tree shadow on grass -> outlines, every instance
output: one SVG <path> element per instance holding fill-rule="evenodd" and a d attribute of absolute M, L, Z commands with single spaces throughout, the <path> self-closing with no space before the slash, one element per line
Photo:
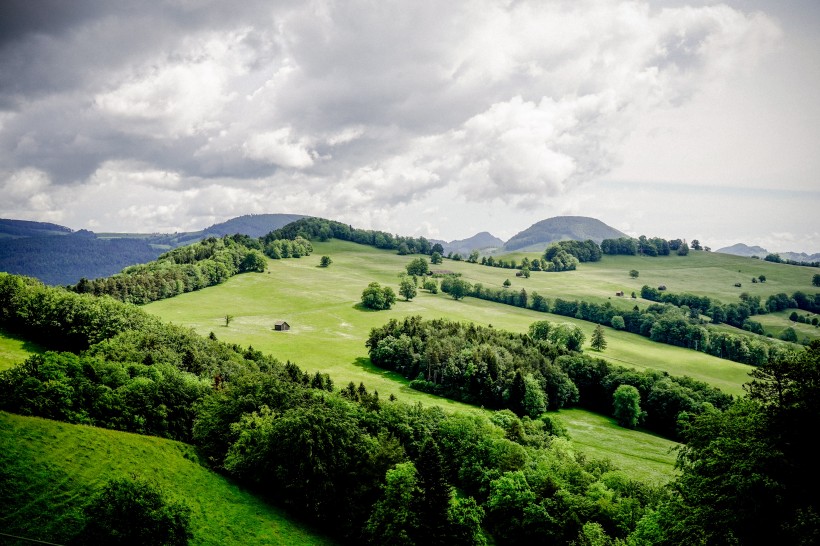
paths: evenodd
<path fill-rule="evenodd" d="M 363 303 L 360 302 L 355 304 L 352 307 L 357 310 L 363 312 L 379 312 L 380 310 L 370 308 L 365 306 Z"/>
<path fill-rule="evenodd" d="M 358 357 L 351 363 L 355 366 L 369 373 L 376 374 L 396 382 L 400 386 L 407 389 L 410 381 L 400 374 L 394 371 L 381 368 L 373 364 L 369 357 Z"/>

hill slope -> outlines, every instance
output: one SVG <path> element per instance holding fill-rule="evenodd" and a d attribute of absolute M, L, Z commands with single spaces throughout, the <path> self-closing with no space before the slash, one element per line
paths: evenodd
<path fill-rule="evenodd" d="M 65 235 L 73 232 L 70 228 L 56 224 L 21 220 L 7 219 L 0 219 L 0 238 L 13 237 L 13 238 L 22 237 L 33 237 L 55 235 Z"/>
<path fill-rule="evenodd" d="M 201 466 L 192 446 L 168 440 L 0 412 L 0 527 L 5 533 L 65 544 L 78 531 L 79 511 L 93 493 L 110 479 L 135 473 L 155 481 L 174 498 L 184 500 L 192 510 L 193 544 L 254 544 L 283 545 L 333 544 L 311 530 L 290 520 L 281 512 L 266 504 L 223 477 Z"/>
<path fill-rule="evenodd" d="M 501 248 L 505 242 L 485 231 L 475 235 L 466 239 L 452 241 L 448 243 L 442 243 L 445 253 L 458 253 L 464 255 L 468 255 L 474 250 L 490 249 Z"/>
<path fill-rule="evenodd" d="M 600 244 L 602 240 L 610 238 L 629 237 L 624 233 L 609 226 L 597 219 L 579 216 L 561 216 L 543 220 L 518 233 L 505 243 L 504 250 L 510 251 L 539 246 L 538 250 L 542 250 L 548 243 L 564 240 L 585 240 L 590 239 Z"/>
<path fill-rule="evenodd" d="M 251 214 L 237 217 L 221 223 L 215 224 L 202 231 L 209 236 L 212 235 L 221 236 L 237 234 L 242 234 L 257 238 L 267 234 L 272 231 L 280 228 L 290 223 L 305 217 L 304 215 L 292 214 Z"/>

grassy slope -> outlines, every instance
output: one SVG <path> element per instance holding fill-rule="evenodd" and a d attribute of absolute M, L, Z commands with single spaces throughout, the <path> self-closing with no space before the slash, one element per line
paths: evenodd
<path fill-rule="evenodd" d="M 409 389 L 403 379 L 370 365 L 364 343 L 370 329 L 383 324 L 390 319 L 418 313 L 428 319 L 443 317 L 524 332 L 532 322 L 543 319 L 578 324 L 590 338 L 594 324 L 470 298 L 456 302 L 445 294 L 432 295 L 422 290 L 412 302 L 399 301 L 391 310 L 376 312 L 364 310 L 358 305 L 362 289 L 373 280 L 398 288 L 398 274 L 412 258 L 349 243 L 333 241 L 315 244 L 316 250 L 312 256 L 299 259 L 271 260 L 269 273 L 236 276 L 223 285 L 149 304 L 145 309 L 169 321 L 190 326 L 205 335 L 212 331 L 222 340 L 244 344 L 295 362 L 308 371 L 325 370 L 338 382 L 361 382 L 385 395 L 392 393 L 406 401 L 441 401 Z M 662 369 L 678 375 L 687 375 L 713 384 L 732 394 L 742 394 L 741 384 L 747 381 L 750 367 L 700 353 L 655 343 L 639 336 L 606 328 L 608 348 L 596 355 L 629 367 Z M 481 282 L 486 286 L 501 286 L 505 278 L 512 277 L 513 290 L 525 289 L 550 296 L 592 293 L 610 293 L 609 288 L 602 288 L 620 267 L 605 271 L 592 269 L 566 273 L 534 273 L 530 279 L 515 278 L 512 271 L 447 260 L 441 267 L 460 272 L 471 282 Z M 293 328 L 288 332 L 272 332 L 272 324 L 277 319 L 287 320 Z M 330 255 L 334 262 L 328 269 L 318 267 L 319 256 Z M 226 313 L 235 316 L 229 327 L 223 326 Z"/>
<path fill-rule="evenodd" d="M 90 496 L 110 478 L 135 473 L 158 482 L 169 494 L 186 502 L 192 508 L 192 522 L 195 533 L 192 544 L 253 544 L 286 545 L 333 544 L 317 533 L 289 519 L 283 514 L 223 477 L 197 464 L 193 448 L 177 442 L 156 438 L 9 414 L 0 411 L 0 528 L 5 533 L 59 542 L 63 533 L 76 530 L 79 512 Z"/>
<path fill-rule="evenodd" d="M 42 352 L 44 350 L 36 344 L 24 340 L 5 331 L 0 328 L 0 371 L 11 367 L 16 364 L 25 360 L 30 354 Z"/>

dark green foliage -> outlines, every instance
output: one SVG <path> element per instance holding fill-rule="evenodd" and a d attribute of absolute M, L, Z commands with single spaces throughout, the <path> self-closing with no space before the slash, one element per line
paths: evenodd
<path fill-rule="evenodd" d="M 128 267 L 118 274 L 109 277 L 92 280 L 83 279 L 71 289 L 77 292 L 98 295 L 109 295 L 121 301 L 139 304 L 143 304 L 222 283 L 234 275 L 245 272 L 263 272 L 266 266 L 266 259 L 257 247 L 261 246 L 259 242 L 241 234 L 219 238 L 211 237 L 200 242 L 166 252 L 150 263 Z M 297 246 L 296 242 L 286 241 L 288 246 Z"/>
<path fill-rule="evenodd" d="M 535 389 L 534 383 L 545 393 L 541 403 L 549 403 L 552 410 L 572 403 L 576 395 L 573 386 L 564 373 L 552 363 L 555 357 L 569 352 L 561 346 L 545 342 L 533 342 L 529 336 L 514 334 L 500 330 L 442 320 L 424 321 L 419 317 L 407 317 L 401 321 L 391 320 L 384 327 L 372 329 L 366 343 L 372 363 L 383 368 L 394 370 L 411 380 L 413 388 L 492 408 L 513 407 L 516 413 L 538 415 L 541 411 L 538 397 L 531 397 L 526 412 L 524 408 L 525 393 L 524 375 L 533 374 L 528 388 Z M 522 373 L 520 388 L 516 391 L 513 384 L 518 371 Z"/>
<path fill-rule="evenodd" d="M 625 238 L 621 237 L 616 239 L 604 239 L 601 243 L 600 247 L 603 254 L 614 255 L 636 255 L 638 252 L 637 240 L 630 238 Z"/>
<path fill-rule="evenodd" d="M 327 267 L 332 263 L 332 259 L 328 256 L 322 256 L 320 262 L 320 266 L 323 267 Z"/>
<path fill-rule="evenodd" d="M 453 299 L 458 300 L 462 299 L 470 293 L 471 286 L 468 282 L 454 276 L 448 276 L 441 280 L 441 291 L 450 295 Z"/>
<path fill-rule="evenodd" d="M 416 258 L 406 265 L 406 270 L 408 275 L 415 276 L 424 276 L 429 273 L 429 269 L 427 261 L 423 258 Z"/>
<path fill-rule="evenodd" d="M 816 287 L 820 287 L 820 274 L 814 274 L 812 278 L 812 285 Z"/>
<path fill-rule="evenodd" d="M 642 415 L 640 404 L 640 393 L 636 388 L 630 385 L 623 384 L 618 387 L 613 394 L 613 415 L 620 426 L 633 429 L 637 426 Z"/>
<path fill-rule="evenodd" d="M 425 237 L 416 238 L 399 236 L 380 231 L 358 229 L 346 224 L 320 218 L 309 217 L 300 219 L 272 232 L 262 237 L 263 243 L 279 239 L 294 240 L 297 236 L 309 240 L 318 240 L 325 241 L 331 238 L 358 243 L 383 249 L 401 250 L 400 254 L 431 254 L 435 249 Z M 439 247 L 439 254 L 443 252 Z"/>
<path fill-rule="evenodd" d="M 361 300 L 363 305 L 369 309 L 378 310 L 383 310 L 390 309 L 397 299 L 395 293 L 389 286 L 382 287 L 378 282 L 371 282 L 368 286 L 362 293 Z"/>
<path fill-rule="evenodd" d="M 191 509 L 181 501 L 169 500 L 157 485 L 138 477 L 110 480 L 84 509 L 86 524 L 77 542 L 83 544 L 109 544 L 143 546 L 151 545 L 160 546 L 186 546 L 192 536 L 190 525 Z"/>
<path fill-rule="evenodd" d="M 580 262 L 593 262 L 600 261 L 602 254 L 601 249 L 598 244 L 591 240 L 582 241 L 572 240 L 567 240 L 550 244 L 547 248 L 544 255 L 544 259 L 551 262 L 562 250 L 574 257 Z"/>
<path fill-rule="evenodd" d="M 606 348 L 607 344 L 602 326 L 598 324 L 593 332 L 590 343 L 592 348 L 596 350 L 600 351 Z"/>

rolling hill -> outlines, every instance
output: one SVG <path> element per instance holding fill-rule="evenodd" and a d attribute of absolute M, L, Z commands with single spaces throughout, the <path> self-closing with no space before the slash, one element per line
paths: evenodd
<path fill-rule="evenodd" d="M 505 242 L 485 231 L 468 238 L 460 240 L 456 240 L 448 242 L 442 242 L 445 253 L 458 253 L 463 256 L 468 255 L 474 250 L 484 251 L 494 250 L 503 247 Z"/>
<path fill-rule="evenodd" d="M 593 218 L 578 216 L 559 216 L 540 221 L 515 235 L 504 244 L 504 251 L 525 250 L 534 250 L 543 251 L 544 247 L 550 243 L 565 240 L 585 240 L 590 239 L 600 244 L 602 240 L 610 238 L 629 237 L 622 232 L 605 224 L 599 220 Z"/>

